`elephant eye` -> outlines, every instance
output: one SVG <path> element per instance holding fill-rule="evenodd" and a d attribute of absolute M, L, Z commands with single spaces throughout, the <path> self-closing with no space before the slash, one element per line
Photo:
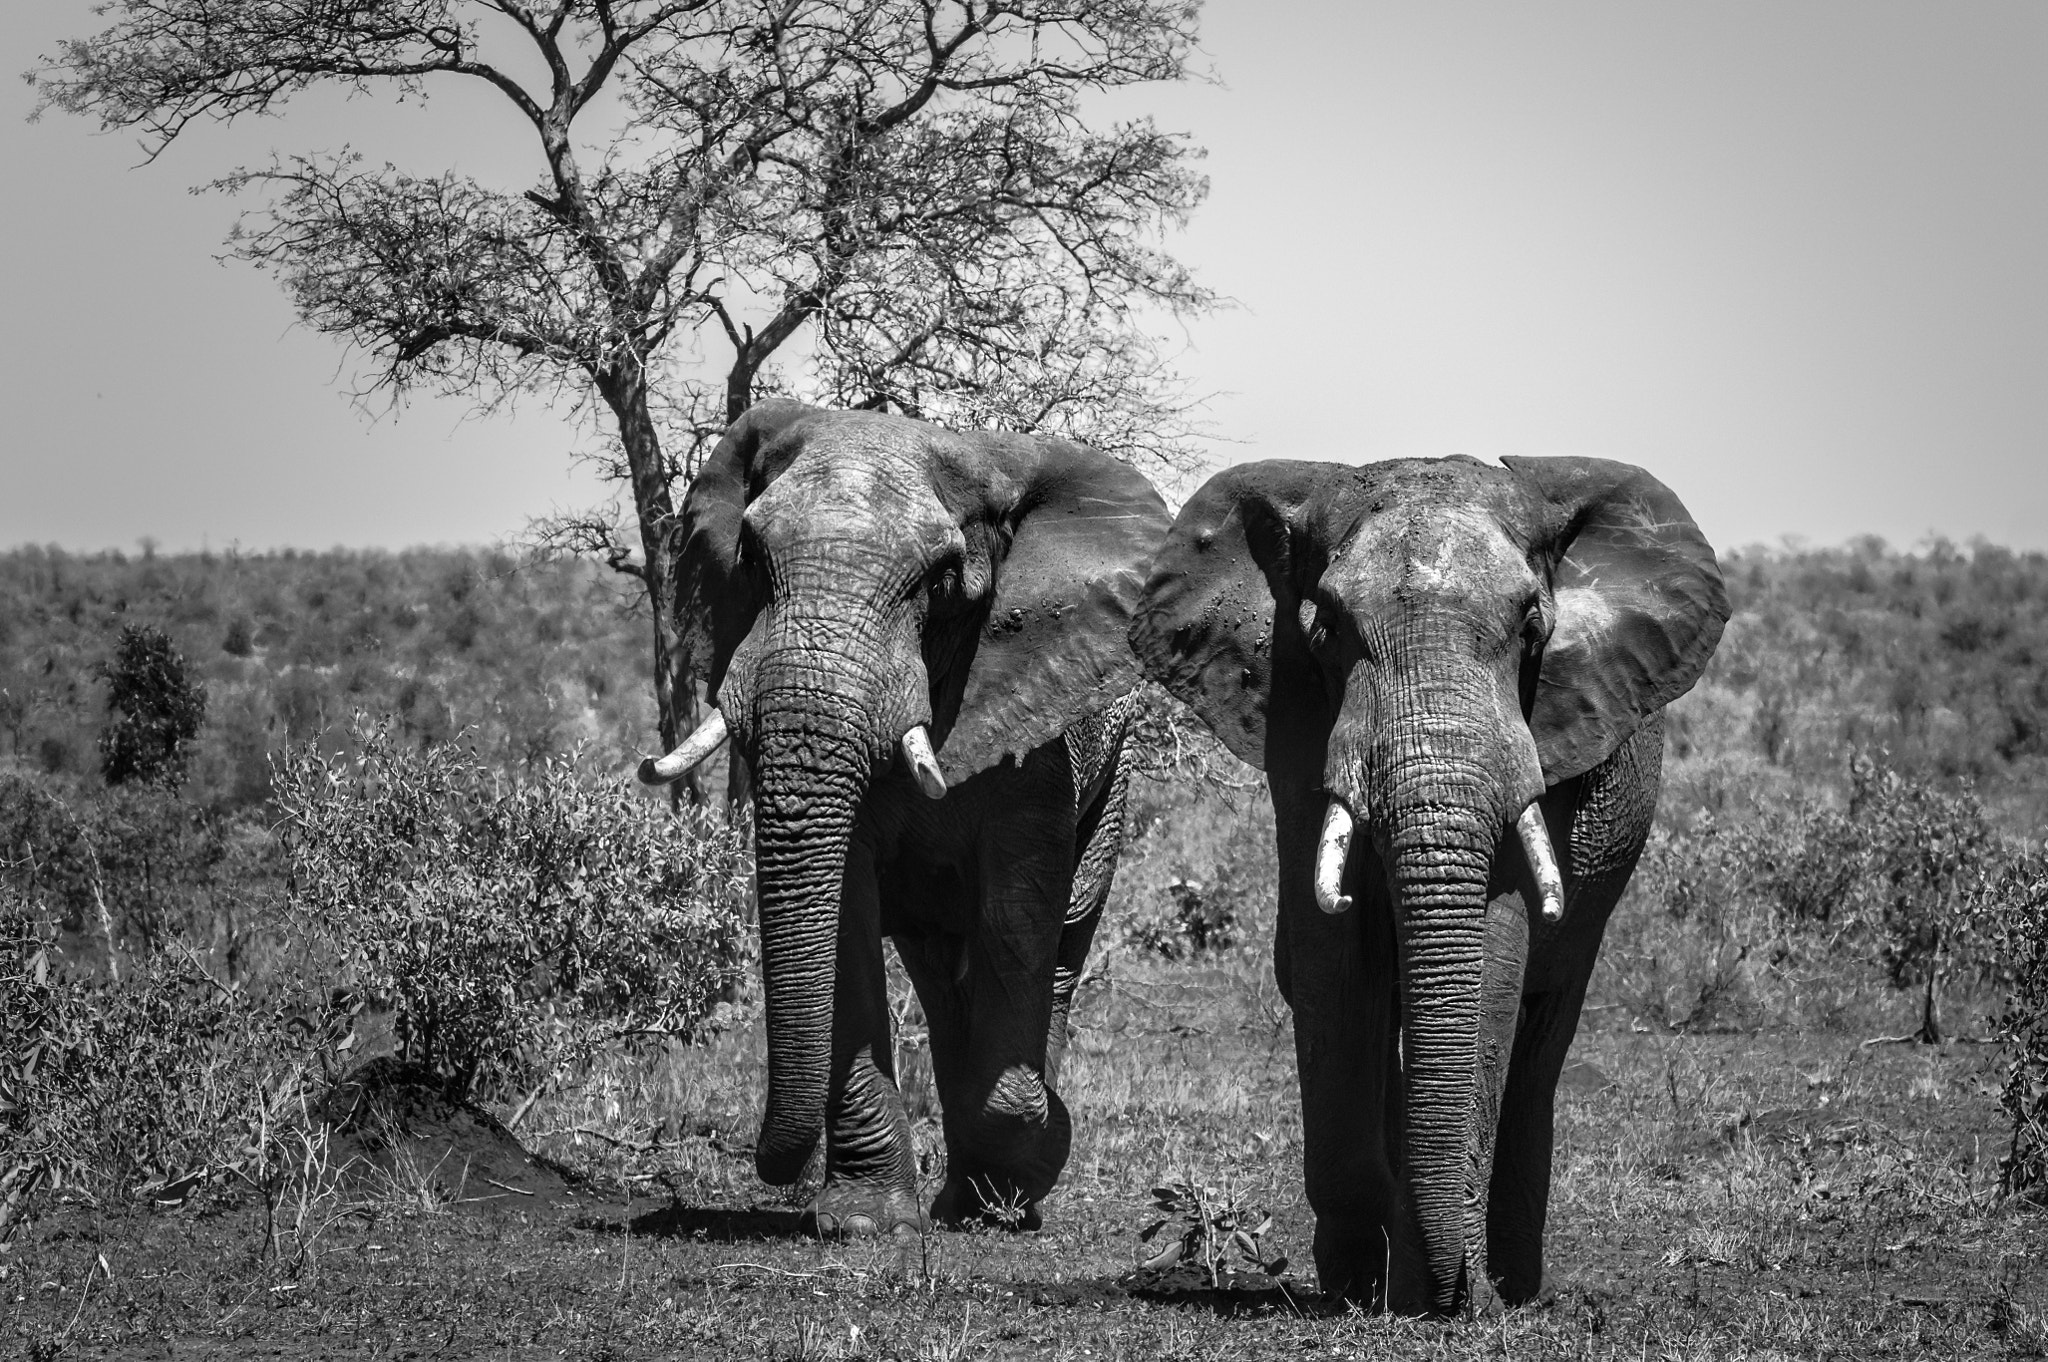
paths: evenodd
<path fill-rule="evenodd" d="M 759 542 L 752 526 L 742 519 L 735 550 L 735 564 L 741 571 L 750 572 L 758 570 L 763 564 L 763 556 Z"/>
<path fill-rule="evenodd" d="M 936 605 L 949 606 L 957 603 L 962 593 L 962 554 L 949 550 L 938 556 L 927 569 L 925 576 L 925 590 Z"/>

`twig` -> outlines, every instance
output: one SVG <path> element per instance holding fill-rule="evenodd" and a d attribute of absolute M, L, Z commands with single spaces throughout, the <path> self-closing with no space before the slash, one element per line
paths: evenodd
<path fill-rule="evenodd" d="M 533 1191 L 509 1185 L 488 1177 L 481 1177 L 480 1180 L 492 1186 L 499 1188 L 504 1191 L 531 1198 L 537 1194 Z"/>
<path fill-rule="evenodd" d="M 214 977 L 199 959 L 188 944 L 174 934 L 166 938 L 183 955 L 190 966 L 199 976 L 232 1001 L 236 996 L 234 990 Z"/>
<path fill-rule="evenodd" d="M 515 1129 L 528 1114 L 546 1087 L 545 1080 L 530 1092 L 506 1122 L 507 1131 Z"/>
<path fill-rule="evenodd" d="M 573 1133 L 586 1134 L 605 1141 L 618 1148 L 635 1153 L 647 1153 L 659 1151 L 662 1147 L 659 1141 L 639 1142 L 619 1137 L 597 1129 L 579 1126 L 570 1128 Z"/>
<path fill-rule="evenodd" d="M 786 1277 L 807 1279 L 820 1277 L 820 1273 L 792 1271 L 776 1268 L 768 1265 L 745 1261 L 717 1265 L 714 1270 L 726 1270 L 749 1269 Z"/>

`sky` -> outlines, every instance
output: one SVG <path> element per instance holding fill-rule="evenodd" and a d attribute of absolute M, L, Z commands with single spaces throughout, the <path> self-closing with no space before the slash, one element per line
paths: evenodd
<path fill-rule="evenodd" d="M 1590 454 L 1642 464 L 1677 491 L 1716 545 L 1834 544 L 1868 533 L 1909 549 L 1936 535 L 2048 550 L 2048 7 L 2035 0 L 1713 0 L 1209 0 L 1202 21 L 1204 59 L 1217 81 L 1123 91 L 1092 106 L 1101 117 L 1149 114 L 1206 148 L 1210 198 L 1170 247 L 1236 306 L 1176 332 L 1180 368 L 1203 394 L 1217 463 L 1276 456 L 1357 461 L 1412 455 Z M 603 491 L 573 457 L 581 435 L 539 400 L 485 417 L 448 398 L 366 411 L 349 399 L 357 369 L 340 344 L 299 326 L 269 278 L 219 258 L 237 203 L 190 188 L 271 151 L 353 146 L 412 170 L 459 167 L 516 185 L 530 178 L 518 144 L 492 140 L 493 110 L 464 94 L 408 109 L 323 96 L 237 127 L 200 126 L 151 165 L 132 138 L 59 113 L 28 123 L 35 93 L 19 82 L 0 102 L 7 249 L 0 270 L 7 428 L 0 438 L 0 542 L 132 550 L 146 536 L 168 549 L 516 542 L 534 517 L 597 502 Z M 0 8 L 0 46 L 20 69 L 93 22 L 83 0 L 10 0 Z"/>

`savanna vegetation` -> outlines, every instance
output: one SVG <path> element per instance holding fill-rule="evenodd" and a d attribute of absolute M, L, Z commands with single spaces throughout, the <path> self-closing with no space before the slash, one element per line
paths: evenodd
<path fill-rule="evenodd" d="M 2048 751 L 2048 559 L 1981 546 L 1898 552 L 1868 541 L 1841 550 L 1728 554 L 1735 615 L 1711 670 L 1673 712 L 1661 826 L 1610 933 L 1560 1107 L 1552 1305 L 1477 1324 L 1388 1320 L 1321 1309 L 1309 1263 L 1289 1015 L 1271 980 L 1272 845 L 1253 775 L 1155 709 L 1123 869 L 1077 1010 L 1062 1092 L 1076 1116 L 1076 1148 L 1041 1231 L 819 1243 L 794 1233 L 800 1202 L 753 1181 L 750 1152 L 763 1088 L 742 814 L 675 809 L 625 784 L 654 714 L 639 668 L 643 630 L 603 567 L 470 552 L 80 556 L 35 549 L 0 555 L 0 1321 L 37 1358 L 142 1352 L 886 1358 L 1271 1355 L 1799 1357 L 2048 1355 L 2048 858 L 2037 837 Z M 920 1015 L 899 986 L 897 1058 L 934 1188 L 941 1145 Z"/>

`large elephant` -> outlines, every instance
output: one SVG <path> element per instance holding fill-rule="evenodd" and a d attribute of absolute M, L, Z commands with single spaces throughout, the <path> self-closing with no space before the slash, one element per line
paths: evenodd
<path fill-rule="evenodd" d="M 930 1210 L 949 1223 L 998 1210 L 1028 1226 L 1069 1154 L 1070 1119 L 1054 1088 L 1071 998 L 1109 888 L 1122 833 L 1125 722 L 1138 671 L 1126 641 L 1148 565 L 1170 521 L 1161 499 L 1141 474 L 1096 450 L 1052 438 L 957 433 L 899 415 L 829 411 L 777 399 L 756 405 L 726 432 L 685 499 L 675 557 L 681 653 L 716 708 L 706 724 L 641 778 L 675 780 L 730 734 L 752 775 L 770 1080 L 756 1169 L 772 1185 L 797 1181 L 824 1135 L 825 1179 L 806 1216 L 821 1233 L 880 1231 L 921 1223 L 910 1129 L 895 1077 L 881 937 L 892 937 L 925 1010 L 947 1153 L 947 1177 Z"/>
<path fill-rule="evenodd" d="M 1234 467 L 1211 479 L 1184 508 L 1155 564 L 1131 641 L 1148 671 L 1191 705 L 1237 755 L 1268 773 L 1280 868 L 1277 981 L 1294 1012 L 1317 1267 L 1326 1291 L 1398 1310 L 1441 1312 L 1529 1300 L 1541 1291 L 1556 1089 L 1606 921 L 1644 846 L 1659 788 L 1664 706 L 1692 686 L 1716 646 L 1729 609 L 1714 554 L 1675 495 L 1637 467 L 1591 458 L 1507 459 L 1505 469 L 1462 457 L 1356 466 L 1277 460 Z"/>

